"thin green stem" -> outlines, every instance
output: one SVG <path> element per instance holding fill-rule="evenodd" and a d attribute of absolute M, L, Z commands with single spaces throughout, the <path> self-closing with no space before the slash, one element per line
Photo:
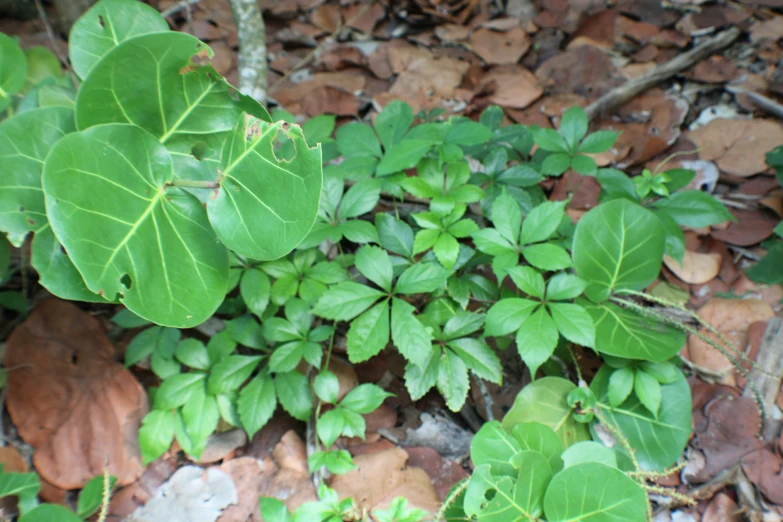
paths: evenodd
<path fill-rule="evenodd" d="M 170 182 L 166 185 L 184 188 L 192 188 L 211 189 L 215 189 L 220 187 L 219 183 L 216 181 L 186 180 L 175 179 Z"/>

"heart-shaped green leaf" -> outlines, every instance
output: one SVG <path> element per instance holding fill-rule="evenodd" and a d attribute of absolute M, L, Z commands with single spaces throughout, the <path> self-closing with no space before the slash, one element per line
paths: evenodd
<path fill-rule="evenodd" d="M 155 138 L 138 127 L 130 125 L 103 125 L 63 137 L 52 149 L 44 167 L 43 183 L 47 209 L 55 234 L 63 244 L 91 291 L 112 298 L 119 293 L 123 303 L 137 315 L 162 325 L 180 327 L 194 326 L 206 320 L 223 300 L 228 278 L 228 254 L 210 227 L 203 206 L 194 196 L 180 189 L 166 186 L 174 179 L 171 156 Z"/>
<path fill-rule="evenodd" d="M 105 54 L 125 40 L 142 34 L 169 31 L 169 25 L 157 10 L 141 2 L 122 0 L 101 0 L 90 9 L 74 23 L 69 36 L 69 57 L 74 71 L 83 80 L 93 67 Z"/>
<path fill-rule="evenodd" d="M 223 151 L 221 165 L 221 189 L 208 205 L 209 219 L 222 242 L 240 255 L 261 260 L 276 259 L 288 253 L 302 241 L 313 225 L 318 209 L 322 183 L 321 156 L 320 144 L 310 149 L 305 140 L 300 127 L 282 122 L 271 124 L 250 117 L 246 127 L 243 116 L 235 128 Z M 275 141 L 279 134 L 293 142 L 295 153 L 289 161 L 275 157 Z"/>
<path fill-rule="evenodd" d="M 662 261 L 665 235 L 661 223 L 650 211 L 639 205 L 624 199 L 619 199 L 602 204 L 584 215 L 577 224 L 574 236 L 573 249 L 574 266 L 579 276 L 589 283 L 584 292 L 593 301 L 600 302 L 608 298 L 611 293 L 620 289 L 642 290 L 658 276 Z"/>

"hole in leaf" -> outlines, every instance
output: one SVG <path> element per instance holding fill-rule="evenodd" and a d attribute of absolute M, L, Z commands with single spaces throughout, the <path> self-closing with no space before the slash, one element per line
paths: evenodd
<path fill-rule="evenodd" d="M 273 141 L 272 148 L 273 154 L 278 161 L 291 161 L 296 155 L 296 150 L 293 142 L 289 136 L 281 132 L 277 132 Z"/>
<path fill-rule="evenodd" d="M 72 365 L 76 365 L 78 361 L 78 356 L 77 352 L 72 352 L 70 359 L 70 361 Z"/>
<path fill-rule="evenodd" d="M 132 285 L 132 281 L 129 275 L 127 274 L 126 274 L 121 277 L 120 281 L 126 289 L 131 289 Z"/>
<path fill-rule="evenodd" d="M 18 210 L 20 213 L 25 211 L 25 207 L 20 205 L 18 208 Z"/>
<path fill-rule="evenodd" d="M 207 151 L 208 147 L 205 142 L 200 141 L 195 143 L 194 143 L 191 149 L 191 153 L 198 161 L 202 161 Z"/>
<path fill-rule="evenodd" d="M 103 15 L 98 15 L 98 21 L 99 25 L 103 28 L 105 28 L 106 25 L 104 20 Z"/>

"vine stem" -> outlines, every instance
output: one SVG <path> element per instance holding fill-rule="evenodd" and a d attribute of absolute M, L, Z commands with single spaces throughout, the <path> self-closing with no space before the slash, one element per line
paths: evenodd
<path fill-rule="evenodd" d="M 215 189 L 220 187 L 219 183 L 216 181 L 186 180 L 175 179 L 167 183 L 168 186 L 187 188 Z"/>

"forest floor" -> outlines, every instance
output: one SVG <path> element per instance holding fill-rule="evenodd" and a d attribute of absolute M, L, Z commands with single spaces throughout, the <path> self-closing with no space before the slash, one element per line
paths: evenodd
<path fill-rule="evenodd" d="M 783 286 L 754 283 L 743 272 L 767 252 L 783 213 L 783 190 L 765 155 L 783 143 L 783 0 L 704 1 L 603 0 L 478 0 L 284 0 L 265 3 L 270 101 L 303 120 L 322 114 L 336 114 L 338 125 L 358 119 L 369 121 L 391 100 L 406 100 L 417 112 L 437 109 L 474 118 L 490 104 L 503 107 L 506 122 L 556 128 L 565 108 L 585 106 L 719 34 L 735 29 L 738 35 L 716 53 L 656 82 L 628 102 L 592 115 L 590 128 L 622 131 L 616 145 L 598 162 L 633 173 L 655 168 L 667 158 L 667 168 L 680 167 L 697 171 L 692 187 L 714 193 L 738 221 L 686 232 L 687 251 L 682 265 L 667 258 L 656 291 L 695 310 L 754 360 L 770 319 L 783 317 Z M 783 505 L 783 436 L 770 444 L 757 440 L 758 411 L 743 395 L 746 381 L 723 355 L 699 339 L 691 339 L 680 353 L 692 369 L 694 435 L 683 456 L 684 471 L 658 481 L 696 498 L 697 506 L 662 508 L 655 517 L 660 521 L 782 520 Z M 334 367 L 342 383 L 374 382 L 397 394 L 367 418 L 367 439 L 340 441 L 361 463 L 361 471 L 343 476 L 331 486 L 370 509 L 397 495 L 407 496 L 415 505 L 434 510 L 452 485 L 470 474 L 469 460 L 442 456 L 432 438 L 445 426 L 469 438 L 470 419 L 445 415 L 442 397 L 435 393 L 413 403 L 404 391 L 402 360 L 385 352 L 368 363 L 352 366 L 338 357 Z M 70 379 L 59 396 L 5 396 L 6 401 L 26 402 L 35 419 L 47 418 L 57 438 L 33 443 L 50 478 L 63 474 L 63 480 L 44 481 L 41 498 L 58 504 L 73 501 L 66 476 L 81 465 L 97 424 L 124 426 L 139 413 L 132 406 L 133 385 L 108 392 L 99 376 L 118 360 L 137 330 L 121 331 L 109 322 L 112 310 L 91 311 L 115 342 L 116 355 L 99 358 L 77 371 L 43 359 L 38 362 L 53 380 L 66 373 Z M 223 511 L 220 522 L 259 521 L 258 497 L 296 493 L 288 498 L 289 507 L 316 497 L 307 466 L 304 425 L 280 413 L 249 442 L 237 429 L 214 435 L 199 464 L 218 466 L 232 477 L 239 491 L 239 503 Z M 236 85 L 238 36 L 227 0 L 202 0 L 186 5 L 169 0 L 151 1 L 152 6 L 169 13 L 171 28 L 193 34 L 214 49 L 214 67 Z M 128 467 L 138 467 L 140 479 L 115 493 L 107 520 L 120 520 L 145 502 L 186 461 L 175 448 L 142 470 L 138 455 L 128 454 Z M 598 204 L 600 187 L 594 178 L 570 173 L 543 186 L 551 200 L 571 198 L 567 211 L 574 220 Z M 23 22 L 0 19 L 0 31 L 20 37 L 24 48 L 41 44 L 67 56 L 65 39 L 52 40 L 40 18 Z M 7 471 L 29 469 L 31 448 L 18 439 L 7 413 L 2 422 L 3 437 L 12 442 L 0 450 Z M 520 377 L 489 388 L 497 419 L 503 416 L 524 383 Z M 472 416 L 486 417 L 482 394 L 471 390 Z M 101 353 L 112 348 L 87 338 L 77 340 Z M 149 371 L 133 370 L 142 384 L 153 384 Z M 58 21 L 53 8 L 48 17 L 58 36 Z M 86 320 L 76 311 L 63 325 Z M 772 400 L 783 410 L 783 389 Z M 13 314 L 6 313 L 0 326 L 11 325 Z"/>

